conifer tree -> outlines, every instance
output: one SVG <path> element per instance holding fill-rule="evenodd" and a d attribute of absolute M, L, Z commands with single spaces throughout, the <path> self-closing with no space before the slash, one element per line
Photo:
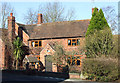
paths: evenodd
<path fill-rule="evenodd" d="M 109 26 L 106 19 L 105 20 L 104 14 L 101 8 L 99 11 L 99 13 L 97 9 L 98 8 L 94 8 L 94 12 L 93 12 L 91 20 L 86 33 L 86 36 L 93 33 L 95 30 L 102 30 L 107 27 L 109 27 Z"/>
<path fill-rule="evenodd" d="M 107 56 L 111 54 L 110 53 L 113 47 L 112 42 L 113 44 L 112 39 L 112 33 L 110 28 L 108 24 L 106 18 L 105 20 L 104 14 L 101 8 L 98 13 L 97 8 L 95 8 L 94 12 L 93 12 L 91 20 L 87 30 L 86 37 L 86 51 L 87 49 L 86 55 L 89 57 L 97 57 L 103 55 Z"/>

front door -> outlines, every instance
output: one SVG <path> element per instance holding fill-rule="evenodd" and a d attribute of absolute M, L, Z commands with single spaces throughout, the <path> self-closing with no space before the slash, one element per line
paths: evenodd
<path fill-rule="evenodd" d="M 45 58 L 45 71 L 50 72 L 52 72 L 52 62 L 50 60 L 51 55 L 46 55 Z"/>

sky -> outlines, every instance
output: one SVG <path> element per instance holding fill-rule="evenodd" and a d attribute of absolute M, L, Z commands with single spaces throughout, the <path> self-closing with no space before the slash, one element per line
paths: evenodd
<path fill-rule="evenodd" d="M 76 17 L 72 20 L 78 20 L 91 19 L 92 15 L 92 8 L 97 7 L 98 9 L 103 8 L 107 8 L 105 7 L 110 6 L 114 8 L 115 10 L 115 12 L 118 16 L 118 3 L 120 0 L 1 0 L 0 5 L 2 1 L 3 2 L 7 2 L 10 3 L 10 4 L 13 8 L 14 6 L 15 14 L 12 15 L 15 15 L 16 22 L 20 23 L 25 24 L 24 16 L 27 14 L 27 10 L 30 8 L 35 9 L 33 10 L 37 10 L 40 4 L 44 5 L 45 4 L 48 2 L 55 2 L 53 1 L 59 2 L 63 5 L 66 10 L 66 13 L 70 8 L 74 9 L 75 13 L 74 17 L 75 16 Z M 116 35 L 116 31 L 118 34 L 118 28 L 117 28 L 115 33 Z"/>
<path fill-rule="evenodd" d="M 118 4 L 117 0 L 115 3 L 115 0 L 114 1 L 106 0 L 106 3 L 105 0 L 103 2 L 99 2 L 95 0 L 88 0 L 90 1 L 86 0 L 80 0 L 76 1 L 76 0 L 75 1 L 71 0 L 67 1 L 63 1 L 57 0 L 57 1 L 58 1 L 62 3 L 62 4 L 65 8 L 67 10 L 71 8 L 75 10 L 75 18 L 72 20 L 78 20 L 89 19 L 91 18 L 92 10 L 93 7 L 98 7 L 99 9 L 102 8 L 109 6 L 111 6 L 115 8 L 116 14 L 118 13 Z M 29 7 L 30 8 L 37 10 L 37 9 L 40 4 L 44 4 L 48 2 L 49 1 L 54 1 L 52 0 L 46 0 L 48 1 L 44 0 L 45 1 L 41 0 L 26 0 L 24 3 L 24 0 L 20 0 L 16 1 L 12 0 L 4 0 L 3 2 L 7 1 L 8 2 L 14 7 L 16 13 L 15 17 L 16 15 L 16 22 L 23 23 L 24 25 L 24 16 L 26 13 Z M 54 0 L 55 2 L 56 0 Z"/>

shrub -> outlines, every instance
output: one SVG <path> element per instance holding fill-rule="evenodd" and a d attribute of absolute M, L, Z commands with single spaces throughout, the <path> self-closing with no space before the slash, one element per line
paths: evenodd
<path fill-rule="evenodd" d="M 96 30 L 95 29 L 94 34 L 88 35 L 86 38 L 86 43 L 85 41 L 86 45 L 86 51 L 87 49 L 86 53 L 87 57 L 100 57 L 101 55 L 105 55 L 106 56 L 110 55 L 112 50 L 113 50 L 113 42 L 111 30 L 108 28 L 106 28 L 106 29 L 98 31 Z"/>
<path fill-rule="evenodd" d="M 83 74 L 87 76 L 87 79 L 97 81 L 114 81 L 118 79 L 118 59 L 106 58 L 100 57 L 102 58 L 87 58 L 83 60 L 83 64 L 82 68 Z"/>

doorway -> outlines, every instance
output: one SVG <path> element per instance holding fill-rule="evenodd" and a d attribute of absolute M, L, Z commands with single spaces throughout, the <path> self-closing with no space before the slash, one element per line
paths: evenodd
<path fill-rule="evenodd" d="M 48 72 L 52 72 L 52 62 L 50 61 L 51 55 L 46 55 L 45 58 L 45 71 Z"/>

